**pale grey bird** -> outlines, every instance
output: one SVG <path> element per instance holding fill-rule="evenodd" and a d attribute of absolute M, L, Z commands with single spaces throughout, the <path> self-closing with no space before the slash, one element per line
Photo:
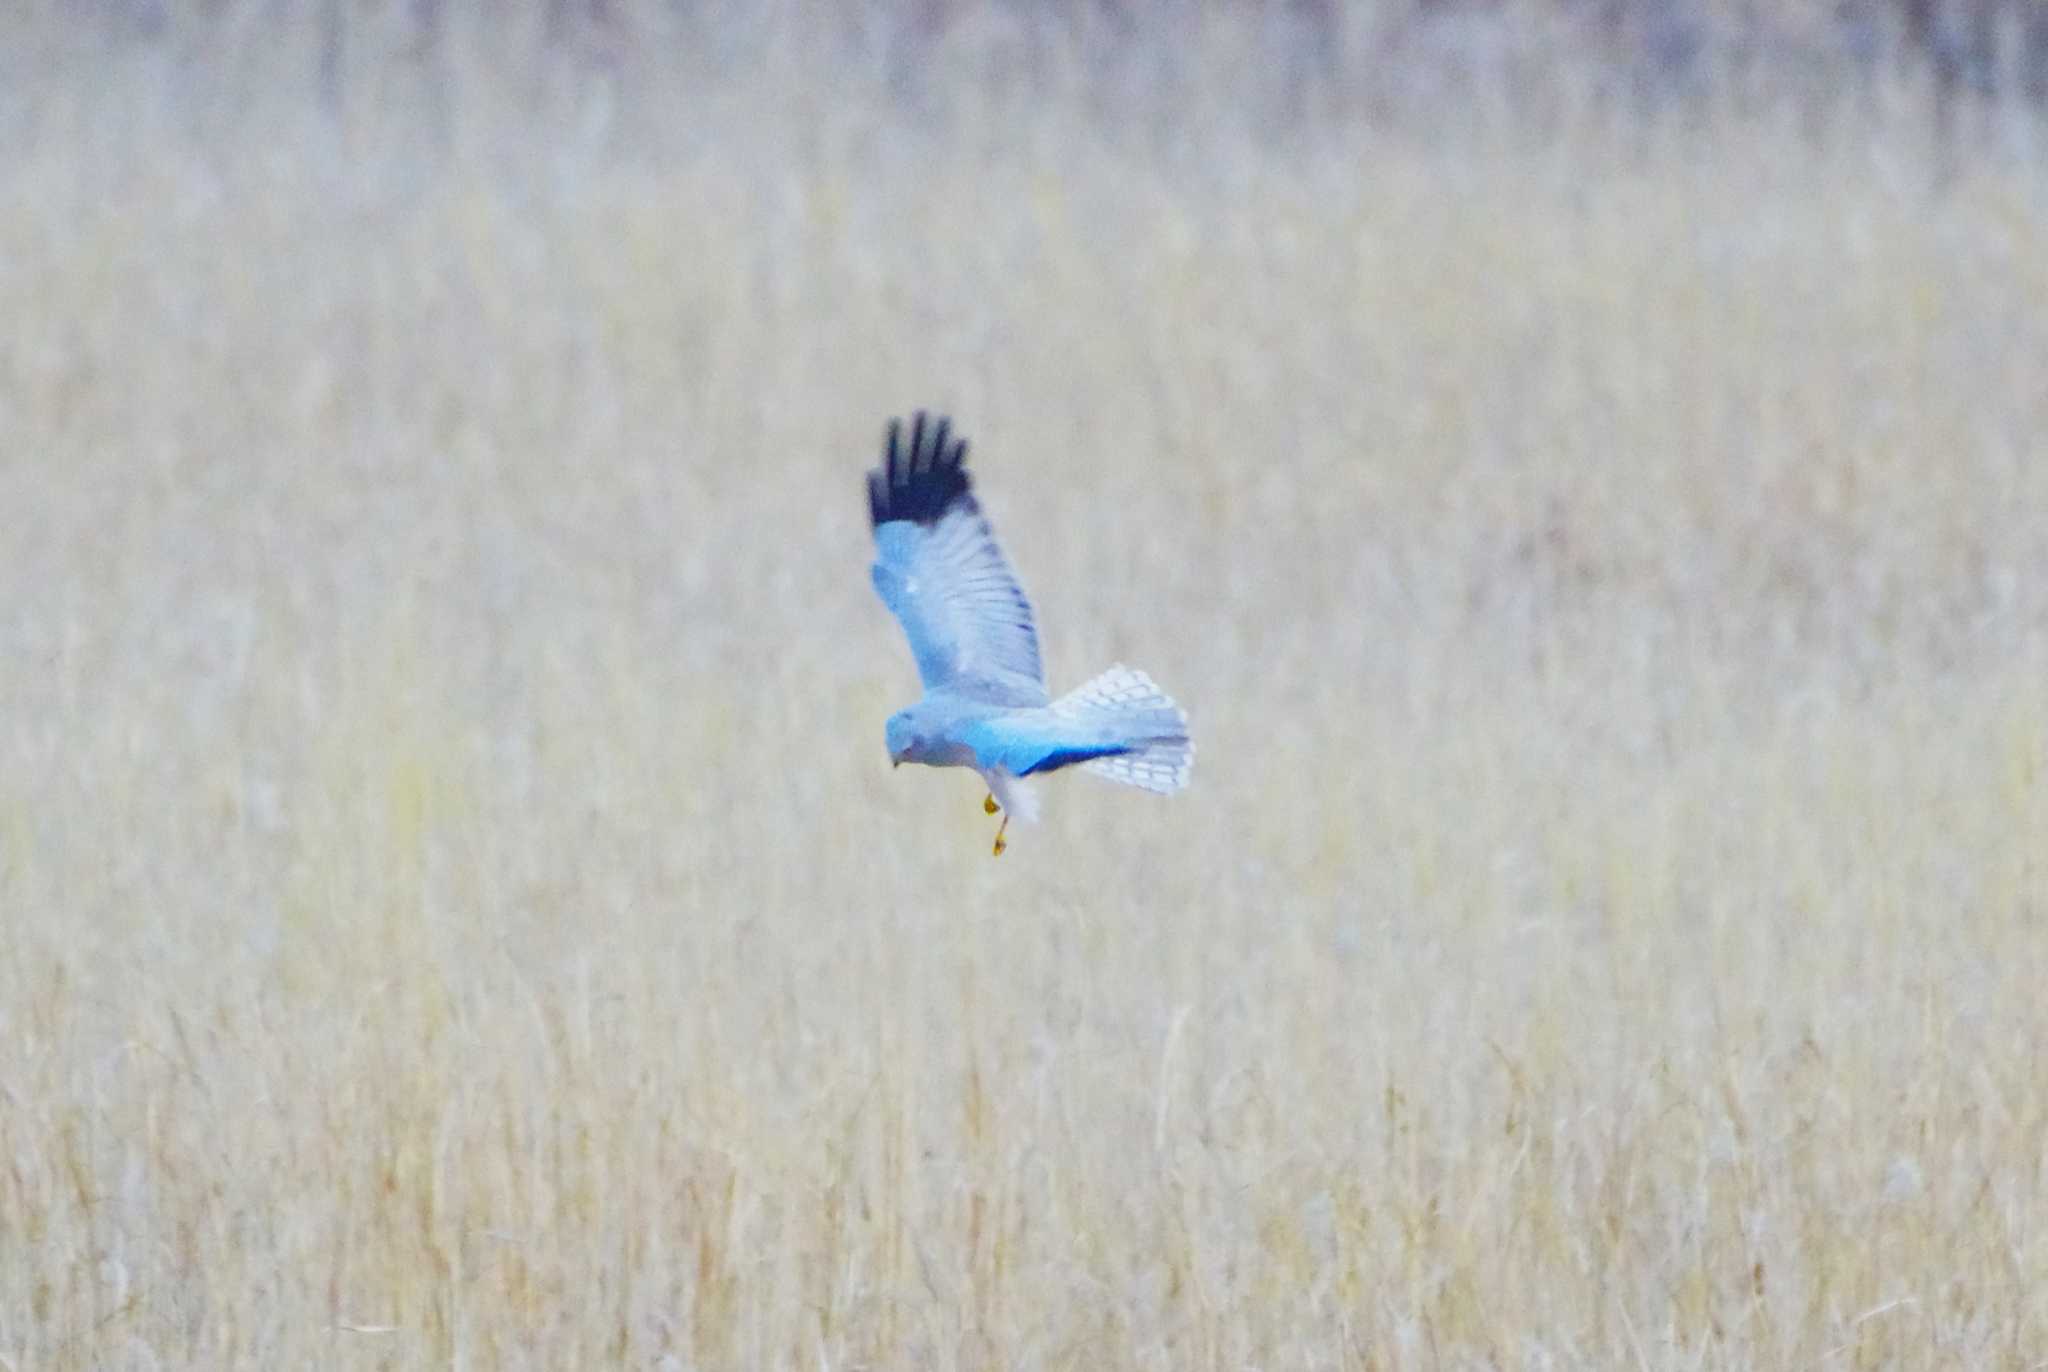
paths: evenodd
<path fill-rule="evenodd" d="M 973 767 L 987 783 L 986 813 L 1004 812 L 992 850 L 1001 855 L 1010 818 L 1036 819 L 1036 802 L 1024 778 L 1076 765 L 1109 779 L 1165 795 L 1188 784 L 1193 753 L 1184 712 L 1143 673 L 1118 665 L 1055 701 L 1045 687 L 1032 611 L 979 509 L 963 466 L 967 442 L 951 435 L 949 420 L 916 413 L 906 439 L 900 420 L 889 421 L 883 463 L 868 475 L 870 513 L 876 545 L 873 585 L 906 631 L 925 691 L 923 699 L 887 720 L 886 741 L 893 763 Z"/>

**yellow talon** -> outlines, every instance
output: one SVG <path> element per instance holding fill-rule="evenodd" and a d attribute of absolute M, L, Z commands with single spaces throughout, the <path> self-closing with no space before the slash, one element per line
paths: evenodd
<path fill-rule="evenodd" d="M 985 797 L 984 806 L 984 813 L 991 816 L 997 813 L 999 807 L 992 793 Z"/>
<path fill-rule="evenodd" d="M 1009 821 L 1009 817 L 1006 813 L 994 839 L 993 856 L 1001 856 L 1007 847 L 1005 833 Z"/>

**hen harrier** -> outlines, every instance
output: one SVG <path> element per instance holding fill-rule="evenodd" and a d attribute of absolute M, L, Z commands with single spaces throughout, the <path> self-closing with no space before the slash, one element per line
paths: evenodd
<path fill-rule="evenodd" d="M 1115 781 L 1166 795 L 1187 786 L 1193 754 L 1183 711 L 1143 673 L 1119 665 L 1054 701 L 1045 685 L 1032 611 L 974 498 L 963 464 L 967 443 L 949 434 L 949 420 L 918 413 L 910 424 L 907 445 L 898 419 L 889 422 L 883 465 L 869 472 L 867 487 L 877 555 L 871 574 L 879 595 L 905 629 L 925 691 L 921 700 L 887 721 L 886 740 L 893 763 L 973 767 L 988 785 L 985 813 L 1004 812 L 992 850 L 1001 855 L 1010 818 L 1036 819 L 1036 803 L 1023 778 L 1075 765 Z"/>

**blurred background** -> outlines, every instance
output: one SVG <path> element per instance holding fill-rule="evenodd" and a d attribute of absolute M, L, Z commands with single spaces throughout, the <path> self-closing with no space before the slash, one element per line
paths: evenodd
<path fill-rule="evenodd" d="M 798 4 L 141 1 L 16 6 L 0 43 L 0 1297 L 0 1367 L 2025 1367 L 2048 1346 L 2048 923 L 2048 581 L 2048 8 L 2031 0 Z M 1148 670 L 1189 709 L 1199 746 L 1193 789 L 1171 802 L 1065 777 L 998 862 L 973 776 L 887 767 L 882 721 L 917 693 L 907 646 L 869 588 L 863 477 L 892 413 L 950 411 L 999 535 L 1034 601 L 1056 692 L 1119 660 Z"/>

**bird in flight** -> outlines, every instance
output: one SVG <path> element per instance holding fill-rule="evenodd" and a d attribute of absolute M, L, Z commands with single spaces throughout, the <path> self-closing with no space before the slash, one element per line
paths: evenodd
<path fill-rule="evenodd" d="M 908 425 L 889 421 L 882 464 L 868 473 L 869 507 L 876 548 L 872 577 L 879 596 L 904 627 L 925 690 L 922 699 L 888 719 L 885 740 L 893 763 L 972 767 L 987 783 L 986 814 L 1003 813 L 992 851 L 1002 855 L 1010 819 L 1035 820 L 1036 800 L 1025 779 L 1072 766 L 1142 789 L 1168 795 L 1188 785 L 1193 753 L 1184 712 L 1143 673 L 1118 665 L 1054 701 L 1046 688 L 1032 610 L 978 506 L 963 464 L 967 443 L 951 433 L 949 420 L 919 411 Z"/>

